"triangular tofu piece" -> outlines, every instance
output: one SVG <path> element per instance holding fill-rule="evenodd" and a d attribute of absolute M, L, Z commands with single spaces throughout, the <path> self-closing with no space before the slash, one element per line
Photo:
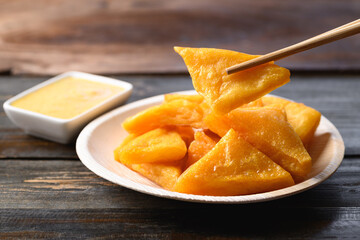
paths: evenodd
<path fill-rule="evenodd" d="M 176 181 L 181 174 L 182 172 L 183 161 L 178 161 L 180 162 L 175 162 L 166 164 L 160 163 L 153 163 L 133 164 L 129 165 L 130 168 L 144 176 L 157 184 L 167 190 L 172 190 L 173 187 Z"/>
<path fill-rule="evenodd" d="M 192 141 L 188 149 L 188 157 L 185 166 L 186 168 L 190 166 L 196 162 L 200 159 L 213 148 L 220 139 L 216 134 L 212 134 L 211 136 L 207 135 L 204 131 L 199 131 L 195 133 L 195 137 L 194 141 Z"/>
<path fill-rule="evenodd" d="M 197 95 L 190 95 L 174 93 L 172 94 L 165 94 L 164 97 L 164 102 L 169 102 L 175 100 L 179 100 L 179 99 L 183 100 L 187 100 L 194 103 L 199 104 L 201 104 L 203 102 L 204 98 L 200 95 L 196 94 Z"/>
<path fill-rule="evenodd" d="M 290 72 L 286 69 L 278 66 L 271 62 L 253 68 L 229 75 L 226 72 L 226 68 L 257 57 L 256 55 L 250 55 L 233 51 L 219 49 L 205 48 L 192 48 L 174 47 L 175 51 L 181 55 L 187 67 L 192 79 L 195 90 L 202 95 L 212 108 L 218 113 L 224 114 L 242 105 L 250 102 L 289 82 Z"/>
<path fill-rule="evenodd" d="M 298 134 L 304 145 L 304 146 L 308 146 L 312 139 L 321 119 L 321 113 L 314 109 L 302 103 L 293 102 L 288 100 L 272 96 L 266 96 L 261 98 L 266 106 L 275 104 L 281 106 L 285 109 L 288 121 L 294 129 L 297 134 Z"/>
<path fill-rule="evenodd" d="M 124 121 L 122 125 L 125 130 L 130 133 L 137 134 L 142 134 L 154 129 L 169 126 L 190 126 L 196 128 L 203 128 L 203 121 L 204 112 L 200 104 L 183 99 L 175 99 L 164 103 L 163 104 L 151 107 L 144 110 L 140 112 L 135 115 L 128 118 Z"/>
<path fill-rule="evenodd" d="M 291 124 L 295 131 L 299 136 L 305 146 L 308 146 L 312 139 L 321 119 L 321 113 L 316 110 L 301 103 L 292 102 L 286 105 L 285 109 L 289 123 Z"/>
<path fill-rule="evenodd" d="M 129 135 L 128 139 L 126 144 L 122 143 L 120 147 L 115 150 L 118 154 L 116 159 L 124 164 L 147 163 L 165 163 L 177 161 L 181 159 L 185 156 L 187 152 L 187 148 L 185 143 L 181 137 L 180 134 L 175 131 L 159 128 L 148 132 L 133 139 L 130 137 L 135 135 Z"/>
<path fill-rule="evenodd" d="M 114 151 L 114 156 L 115 160 L 122 163 L 131 169 L 139 173 L 145 177 L 149 179 L 165 189 L 171 190 L 177 179 L 183 171 L 183 167 L 185 160 L 186 162 L 186 157 L 178 161 L 169 162 L 163 163 L 136 163 L 134 164 L 123 161 L 122 154 L 123 151 L 126 150 L 126 147 L 139 137 L 135 134 L 129 134 L 123 141 Z M 152 130 L 152 137 L 156 137 L 154 135 L 154 131 L 158 133 L 163 129 Z M 166 153 L 173 155 L 172 151 Z M 143 159 L 138 159 L 143 161 Z"/>
<path fill-rule="evenodd" d="M 286 114 L 284 110 L 280 108 L 264 107 L 260 108 L 238 108 L 226 115 L 226 116 L 223 120 L 232 128 L 238 132 L 243 138 L 261 151 L 286 170 L 290 172 L 296 182 L 304 180 L 311 169 L 312 165 L 312 161 L 310 156 L 304 146 L 301 140 L 289 123 L 286 118 Z"/>
<path fill-rule="evenodd" d="M 228 133 L 216 144 L 214 148 L 198 161 L 189 167 L 178 179 L 173 190 L 178 192 L 201 195 L 223 196 L 251 194 L 265 192 L 287 187 L 292 186 L 294 182 L 290 174 L 257 149 L 241 138 L 239 134 L 231 128 Z"/>
<path fill-rule="evenodd" d="M 119 162 L 121 162 L 120 159 L 120 155 L 124 147 L 133 140 L 139 136 L 135 134 L 129 134 L 129 135 L 125 137 L 125 138 L 121 143 L 114 151 L 113 154 L 114 152 L 114 159 Z"/>

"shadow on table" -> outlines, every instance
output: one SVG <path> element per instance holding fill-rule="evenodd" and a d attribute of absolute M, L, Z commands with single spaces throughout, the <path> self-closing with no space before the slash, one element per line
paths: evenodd
<path fill-rule="evenodd" d="M 172 219 L 163 219 L 166 221 L 171 221 L 175 225 L 181 228 L 179 232 L 183 232 L 192 233 L 190 232 L 202 233 L 206 235 L 222 235 L 250 237 L 260 236 L 267 237 L 279 237 L 284 236 L 305 237 L 323 231 L 331 223 L 337 212 L 327 212 L 321 209 L 298 207 L 283 207 L 278 204 L 255 204 L 248 206 L 207 206 L 180 212 L 176 212 Z"/>
<path fill-rule="evenodd" d="M 164 209 L 155 214 L 153 219 L 160 226 L 167 226 L 174 230 L 174 235 L 179 234 L 183 237 L 191 237 L 193 234 L 207 236 L 251 237 L 272 238 L 286 237 L 303 238 L 327 234 L 333 222 L 339 214 L 337 208 L 333 208 L 334 204 L 341 205 L 341 200 L 338 196 L 336 189 L 330 192 L 328 189 L 324 192 L 318 189 L 283 199 L 277 200 L 270 202 L 241 205 L 218 205 L 180 202 L 168 200 L 164 200 Z"/>

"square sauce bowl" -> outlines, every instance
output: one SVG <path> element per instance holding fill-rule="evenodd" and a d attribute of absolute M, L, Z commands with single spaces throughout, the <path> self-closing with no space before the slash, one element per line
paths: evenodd
<path fill-rule="evenodd" d="M 5 113 L 14 124 L 30 135 L 65 144 L 73 142 L 84 126 L 92 120 L 102 114 L 118 106 L 123 103 L 128 99 L 132 92 L 133 87 L 130 83 L 115 79 L 86 73 L 72 71 L 61 74 L 39 84 L 7 100 L 3 105 Z M 59 85 L 62 87 L 67 86 L 65 90 L 57 92 Z M 44 108 L 51 112 L 43 112 Z M 37 102 L 31 103 L 35 98 Z M 67 116 L 59 116 L 63 113 Z M 78 91 L 79 97 L 76 96 Z M 86 86 L 90 87 L 87 90 Z M 59 112 L 56 112 L 58 108 Z M 68 81 L 68 83 L 63 82 Z"/>

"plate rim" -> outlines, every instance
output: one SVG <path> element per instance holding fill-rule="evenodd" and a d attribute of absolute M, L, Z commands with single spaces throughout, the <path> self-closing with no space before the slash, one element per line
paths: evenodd
<path fill-rule="evenodd" d="M 327 166 L 323 170 L 313 177 L 302 182 L 289 187 L 269 192 L 246 195 L 230 196 L 219 196 L 199 195 L 180 193 L 145 185 L 120 176 L 104 167 L 93 158 L 89 151 L 85 151 L 87 148 L 87 143 L 95 129 L 108 120 L 114 117 L 130 110 L 144 105 L 163 101 L 164 94 L 160 94 L 155 96 L 139 100 L 119 107 L 98 117 L 85 126 L 79 135 L 76 141 L 76 152 L 80 160 L 87 168 L 100 177 L 121 186 L 135 191 L 154 196 L 183 201 L 194 202 L 220 204 L 244 204 L 269 201 L 300 193 L 318 185 L 335 173 L 343 160 L 345 151 L 345 147 L 343 139 L 339 131 L 332 122 L 322 115 L 321 122 L 330 126 L 334 131 L 331 136 L 338 140 L 338 144 L 336 152 Z M 189 94 L 195 94 L 196 90 L 187 90 L 189 91 L 172 92 L 170 93 Z M 273 96 L 288 99 L 277 95 L 268 94 L 268 96 Z"/>

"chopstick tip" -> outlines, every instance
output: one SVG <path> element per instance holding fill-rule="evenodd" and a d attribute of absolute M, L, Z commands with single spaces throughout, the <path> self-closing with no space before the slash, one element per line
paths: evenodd
<path fill-rule="evenodd" d="M 227 68 L 226 67 L 226 71 L 227 75 L 230 75 L 234 73 L 233 68 L 231 67 Z"/>

